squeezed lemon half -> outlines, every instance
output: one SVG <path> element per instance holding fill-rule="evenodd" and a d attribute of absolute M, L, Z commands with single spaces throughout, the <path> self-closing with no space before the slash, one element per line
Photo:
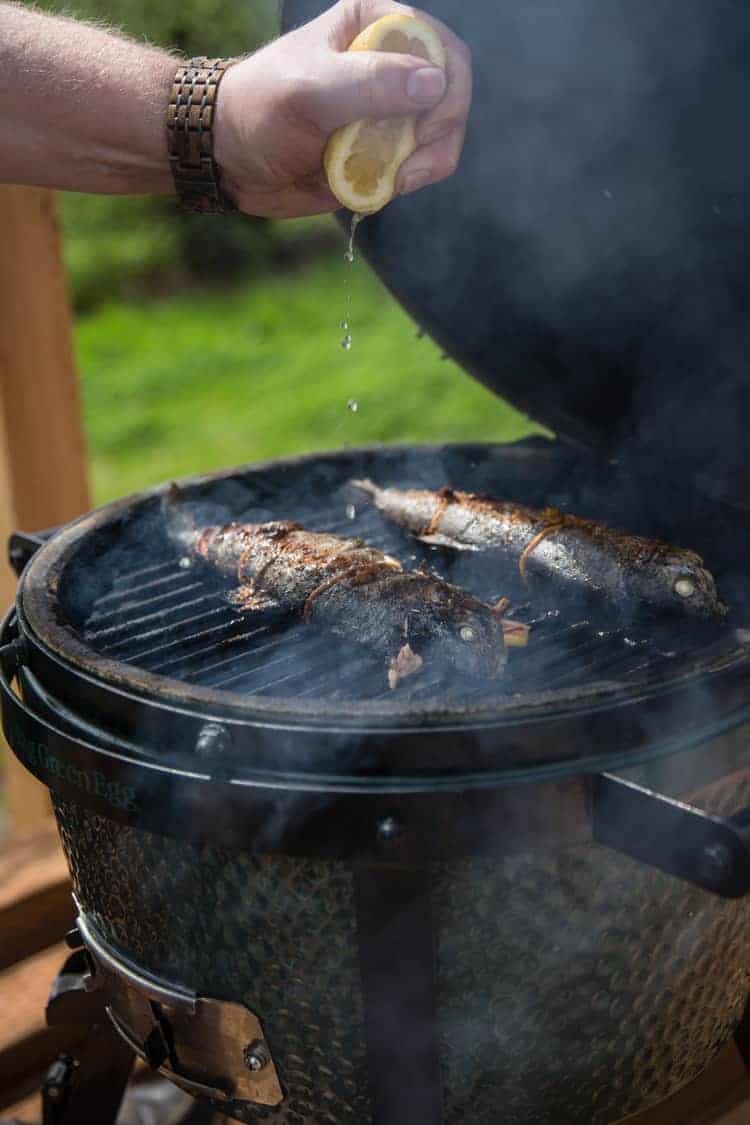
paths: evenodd
<path fill-rule="evenodd" d="M 414 116 L 380 119 L 362 119 L 341 127 L 329 139 L 324 155 L 324 165 L 330 188 L 341 204 L 355 212 L 369 214 L 379 210 L 393 198 L 398 169 L 417 147 Z M 416 18 L 399 14 L 383 16 L 363 30 L 348 47 L 350 51 L 377 50 L 418 56 L 443 69 L 446 64 L 445 50 L 437 32 L 428 24 Z"/>

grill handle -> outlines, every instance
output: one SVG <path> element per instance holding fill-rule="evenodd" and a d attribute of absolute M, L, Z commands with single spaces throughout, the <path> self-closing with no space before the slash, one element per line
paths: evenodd
<path fill-rule="evenodd" d="M 597 842 L 722 897 L 732 899 L 743 897 L 750 892 L 750 807 L 728 818 L 711 815 L 699 809 L 610 774 L 602 773 L 593 782 L 593 835 Z"/>
<path fill-rule="evenodd" d="M 19 577 L 33 556 L 42 545 L 60 529 L 56 527 L 32 533 L 17 531 L 12 533 L 8 541 L 8 560 L 15 573 Z"/>

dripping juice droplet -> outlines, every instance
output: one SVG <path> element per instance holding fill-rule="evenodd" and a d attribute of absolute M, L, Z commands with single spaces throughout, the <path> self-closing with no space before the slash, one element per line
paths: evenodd
<path fill-rule="evenodd" d="M 354 259 L 354 243 L 356 230 L 359 224 L 365 216 L 364 214 L 353 212 L 351 218 L 348 246 L 344 256 L 347 263 L 353 263 Z"/>
<path fill-rule="evenodd" d="M 340 326 L 345 334 L 341 342 L 343 349 L 349 351 L 352 345 L 352 339 L 350 331 L 351 307 L 350 275 L 348 272 L 345 281 L 345 314 Z M 364 215 L 359 213 L 352 213 L 350 224 L 349 237 L 348 243 L 344 258 L 350 267 L 353 265 L 355 255 L 354 250 L 355 232 Z"/>

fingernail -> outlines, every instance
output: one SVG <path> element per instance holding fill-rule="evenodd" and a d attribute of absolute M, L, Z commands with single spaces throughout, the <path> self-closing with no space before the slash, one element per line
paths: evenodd
<path fill-rule="evenodd" d="M 432 104 L 441 98 L 445 92 L 446 86 L 446 79 L 443 70 L 437 67 L 424 67 L 412 71 L 408 77 L 406 87 L 407 94 L 413 101 L 423 104 Z"/>
<path fill-rule="evenodd" d="M 431 170 L 425 169 L 413 171 L 405 177 L 404 181 L 400 188 L 400 194 L 408 194 L 424 186 L 430 181 L 432 174 Z"/>

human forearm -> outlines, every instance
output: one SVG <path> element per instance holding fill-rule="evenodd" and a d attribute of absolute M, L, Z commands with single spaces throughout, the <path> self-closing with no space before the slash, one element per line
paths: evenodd
<path fill-rule="evenodd" d="M 0 153 L 0 181 L 115 194 L 172 192 L 173 188 L 165 141 L 165 111 L 178 60 L 170 54 L 79 22 L 0 2 Z"/>
<path fill-rule="evenodd" d="M 448 58 L 444 70 L 408 53 L 346 50 L 361 29 L 386 14 L 421 15 L 417 10 L 392 0 L 339 0 L 315 19 L 231 67 L 222 81 L 212 124 L 213 150 L 226 193 L 246 213 L 270 217 L 300 216 L 334 209 L 339 205 L 328 185 L 322 160 L 327 140 L 339 126 L 359 119 L 418 115 L 417 149 L 400 169 L 397 190 L 410 191 L 451 174 L 459 159 L 471 96 L 471 67 L 467 48 L 444 24 L 424 14 L 441 38 Z M 166 112 L 173 80 L 181 61 L 169 54 L 73 20 L 46 15 L 0 0 L 0 182 L 31 184 L 88 192 L 135 194 L 174 191 L 167 153 Z"/>

